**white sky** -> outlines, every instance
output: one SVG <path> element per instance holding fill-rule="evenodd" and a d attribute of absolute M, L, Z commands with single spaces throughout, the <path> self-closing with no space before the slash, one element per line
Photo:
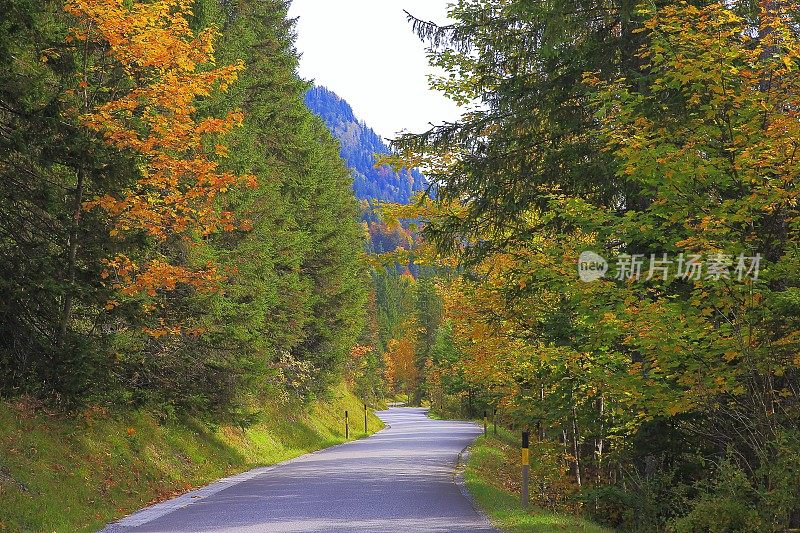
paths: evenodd
<path fill-rule="evenodd" d="M 289 13 L 290 17 L 298 17 L 296 47 L 301 54 L 300 75 L 328 88 L 346 100 L 354 109 L 356 116 L 382 136 L 390 138 L 400 131 L 422 132 L 430 128 L 429 124 L 458 119 L 461 113 L 457 105 L 441 94 L 428 88 L 427 75 L 432 72 L 425 54 L 425 46 L 412 31 L 403 10 L 407 10 L 416 17 L 442 24 L 447 22 L 447 0 L 293 0 Z"/>

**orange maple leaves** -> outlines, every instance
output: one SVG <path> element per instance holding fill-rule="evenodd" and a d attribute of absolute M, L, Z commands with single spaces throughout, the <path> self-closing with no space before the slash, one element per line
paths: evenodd
<path fill-rule="evenodd" d="M 362 359 L 375 350 L 373 346 L 360 345 L 356 345 L 351 349 L 350 353 L 350 357 L 354 360 L 358 360 Z"/>
<path fill-rule="evenodd" d="M 218 159 L 227 155 L 227 148 L 218 140 L 243 121 L 242 112 L 234 111 L 223 117 L 197 118 L 196 99 L 210 96 L 216 91 L 226 91 L 244 67 L 242 62 L 220 67 L 214 66 L 213 43 L 218 33 L 213 27 L 194 34 L 188 23 L 192 2 L 188 0 L 163 0 L 144 3 L 119 0 L 69 0 L 64 8 L 81 22 L 68 39 L 95 43 L 123 69 L 133 87 L 130 91 L 90 110 L 81 117 L 81 123 L 90 130 L 102 134 L 107 145 L 136 154 L 141 162 L 139 180 L 129 190 L 103 195 L 85 203 L 85 209 L 101 208 L 111 217 L 113 237 L 143 232 L 160 242 L 178 238 L 189 246 L 196 245 L 200 239 L 216 232 L 252 228 L 249 221 L 236 221 L 233 213 L 219 209 L 217 198 L 232 188 L 244 186 L 256 187 L 255 177 L 238 175 L 221 169 Z M 221 277 L 213 265 L 197 268 L 169 264 L 162 258 L 154 258 L 138 264 L 125 255 L 106 261 L 115 283 L 125 296 L 143 293 L 152 296 L 159 290 L 172 290 L 179 284 L 190 285 L 201 291 L 215 290 Z M 88 87 L 92 81 L 85 75 L 80 85 Z"/>
<path fill-rule="evenodd" d="M 411 335 L 407 335 L 400 339 L 394 339 L 390 340 L 384 354 L 384 361 L 386 366 L 385 377 L 388 383 L 395 391 L 400 392 L 400 387 L 403 385 L 409 395 L 418 378 L 418 372 L 414 362 L 415 350 L 414 341 Z"/>

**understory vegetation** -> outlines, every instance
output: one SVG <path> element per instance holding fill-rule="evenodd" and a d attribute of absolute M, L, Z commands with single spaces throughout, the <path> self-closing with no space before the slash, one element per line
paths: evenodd
<path fill-rule="evenodd" d="M 577 516 L 575 506 L 571 509 L 563 507 L 558 512 L 536 505 L 524 511 L 521 504 L 520 450 L 517 435 L 500 428 L 499 434 L 482 437 L 471 447 L 464 474 L 464 483 L 475 501 L 487 515 L 495 526 L 508 533 L 545 533 L 568 532 L 602 533 L 610 531 Z M 543 448 L 532 449 L 532 489 L 534 493 L 543 485 L 541 480 L 550 477 L 555 470 L 552 456 L 544 452 Z M 534 502 L 544 502 L 547 498 L 544 494 L 534 495 Z"/>

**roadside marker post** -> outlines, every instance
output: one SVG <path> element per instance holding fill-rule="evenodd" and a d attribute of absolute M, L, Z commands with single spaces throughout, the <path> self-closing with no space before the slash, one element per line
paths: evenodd
<path fill-rule="evenodd" d="M 349 413 L 346 409 L 345 414 L 345 430 L 346 430 L 345 434 L 346 440 L 349 440 Z"/>
<path fill-rule="evenodd" d="M 522 433 L 522 455 L 521 459 L 522 473 L 522 488 L 521 501 L 523 509 L 527 510 L 529 505 L 529 480 L 530 466 L 529 443 L 529 431 L 527 430 Z"/>
<path fill-rule="evenodd" d="M 496 437 L 497 435 L 497 409 L 495 408 L 493 412 L 493 432 Z"/>
<path fill-rule="evenodd" d="M 487 411 L 484 410 L 483 414 L 484 414 L 483 418 L 484 430 L 484 436 L 487 437 L 488 435 L 487 416 Z"/>
<path fill-rule="evenodd" d="M 366 436 L 368 433 L 368 408 L 366 404 L 364 404 L 364 432 Z"/>

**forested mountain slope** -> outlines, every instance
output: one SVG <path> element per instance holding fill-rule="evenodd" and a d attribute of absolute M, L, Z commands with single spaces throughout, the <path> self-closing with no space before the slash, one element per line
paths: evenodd
<path fill-rule="evenodd" d="M 423 175 L 416 169 L 410 171 L 404 169 L 398 173 L 386 165 L 375 169 L 375 154 L 391 154 L 390 149 L 377 133 L 356 117 L 351 107 L 347 102 L 325 87 L 315 86 L 306 93 L 305 99 L 307 106 L 323 120 L 331 132 L 340 141 L 342 157 L 353 172 L 353 187 L 357 198 L 363 200 L 377 199 L 383 201 L 398 203 L 408 203 L 414 193 L 425 190 L 427 184 Z"/>

